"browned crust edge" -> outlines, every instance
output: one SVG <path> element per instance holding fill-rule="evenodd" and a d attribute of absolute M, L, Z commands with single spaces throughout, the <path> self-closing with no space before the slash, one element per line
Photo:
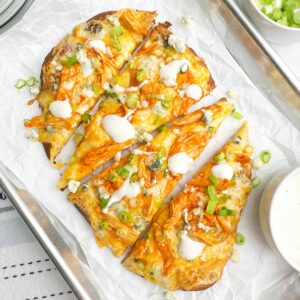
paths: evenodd
<path fill-rule="evenodd" d="M 44 82 L 45 75 L 44 75 L 46 70 L 45 70 L 48 64 L 51 63 L 52 60 L 55 53 L 54 53 L 57 48 L 57 46 L 66 38 L 64 37 L 56 46 L 52 48 L 45 58 L 41 68 L 40 80 L 41 84 L 41 90 L 45 89 L 44 88 Z M 93 20 L 100 20 L 98 21 L 104 20 L 106 16 L 116 13 L 116 11 L 107 11 L 96 15 L 87 21 L 88 22 L 92 21 Z M 50 161 L 50 151 L 52 147 L 52 144 L 50 143 L 42 143 L 47 157 Z"/>

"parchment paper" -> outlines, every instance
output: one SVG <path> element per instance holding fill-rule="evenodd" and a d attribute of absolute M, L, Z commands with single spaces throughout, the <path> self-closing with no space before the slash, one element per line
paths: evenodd
<path fill-rule="evenodd" d="M 30 97 L 26 90 L 17 91 L 13 86 L 18 78 L 27 78 L 31 75 L 39 76 L 41 64 L 52 47 L 79 22 L 84 21 L 103 11 L 118 9 L 122 7 L 131 7 L 148 10 L 155 10 L 159 12 L 159 20 L 169 20 L 173 25 L 173 31 L 186 38 L 187 42 L 200 56 L 204 57 L 218 86 L 217 91 L 202 104 L 213 101 L 230 89 L 237 91 L 238 98 L 232 100 L 250 123 L 250 136 L 257 155 L 266 148 L 272 152 L 272 161 L 258 173 L 263 182 L 250 196 L 239 227 L 246 237 L 246 244 L 242 247 L 236 246 L 240 254 L 240 260 L 236 264 L 229 262 L 225 269 L 222 280 L 205 292 L 177 292 L 172 295 L 180 300 L 209 299 L 300 299 L 299 275 L 280 258 L 265 242 L 259 224 L 258 208 L 261 194 L 266 183 L 278 172 L 292 168 L 300 163 L 300 134 L 282 114 L 272 106 L 270 102 L 261 95 L 243 74 L 222 44 L 215 33 L 207 17 L 196 0 L 151 0 L 108 0 L 102 1 L 64 0 L 37 0 L 19 24 L 0 36 L 0 118 L 1 124 L 0 137 L 1 141 L 0 160 L 25 186 L 50 211 L 76 236 L 86 255 L 98 281 L 99 291 L 103 298 L 112 300 L 143 299 L 164 299 L 162 289 L 129 272 L 120 264 L 120 260 L 113 257 L 109 250 L 97 248 L 90 227 L 81 215 L 66 199 L 66 194 L 56 190 L 55 186 L 59 178 L 59 172 L 51 168 L 41 145 L 25 138 L 26 131 L 23 127 L 23 120 L 39 113 L 39 109 L 36 104 L 30 107 L 25 104 Z M 197 168 L 204 164 L 226 141 L 234 131 L 240 126 L 241 122 L 229 117 L 220 129 L 217 135 L 197 162 Z M 194 21 L 189 27 L 180 23 L 182 15 L 193 17 Z"/>

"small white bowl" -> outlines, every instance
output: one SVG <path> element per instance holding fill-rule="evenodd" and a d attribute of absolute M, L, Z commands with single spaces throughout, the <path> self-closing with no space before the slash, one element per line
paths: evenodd
<path fill-rule="evenodd" d="M 300 167 L 298 167 L 292 171 L 279 174 L 272 179 L 268 184 L 265 189 L 261 199 L 259 212 L 260 216 L 260 222 L 264 236 L 271 247 L 272 248 L 281 254 L 282 257 L 295 269 L 300 272 L 300 263 L 296 263 L 295 260 L 290 257 L 289 256 L 283 246 L 283 241 L 274 229 L 274 216 L 276 213 L 274 209 L 278 202 L 276 201 L 284 201 L 284 199 L 280 198 L 280 194 L 282 197 L 283 190 L 287 185 L 290 180 L 296 178 L 296 176 L 300 176 Z M 298 236 L 299 232 L 295 228 L 293 233 Z M 282 220 L 282 222 L 289 222 L 289 220 Z"/>
<path fill-rule="evenodd" d="M 286 44 L 295 43 L 300 41 L 300 28 L 289 27 L 280 24 L 272 20 L 262 13 L 259 8 L 258 3 L 259 0 L 243 0 L 241 1 L 243 8 L 254 23 L 262 33 L 268 41 L 275 43 L 282 44 Z"/>

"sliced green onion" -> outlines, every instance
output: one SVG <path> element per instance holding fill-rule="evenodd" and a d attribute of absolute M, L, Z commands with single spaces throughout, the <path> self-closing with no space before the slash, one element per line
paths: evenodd
<path fill-rule="evenodd" d="M 300 8 L 298 8 L 294 11 L 294 14 L 293 18 L 294 22 L 298 25 L 300 25 Z"/>
<path fill-rule="evenodd" d="M 102 209 L 106 207 L 110 199 L 110 197 L 106 199 L 100 199 L 100 206 Z"/>
<path fill-rule="evenodd" d="M 261 181 L 258 177 L 253 177 L 251 180 L 251 186 L 254 188 L 258 187 L 260 185 Z"/>
<path fill-rule="evenodd" d="M 157 131 L 158 129 L 158 132 L 162 132 L 167 130 L 169 127 L 166 125 L 160 125 L 162 126 L 158 127 Z"/>
<path fill-rule="evenodd" d="M 206 213 L 211 215 L 214 214 L 215 209 L 218 204 L 218 199 L 216 191 L 214 186 L 208 186 L 207 191 L 209 196 L 209 200 L 206 209 Z"/>
<path fill-rule="evenodd" d="M 243 115 L 234 109 L 231 114 L 234 118 L 238 120 L 242 120 L 243 119 Z"/>
<path fill-rule="evenodd" d="M 213 126 L 209 126 L 208 128 L 208 132 L 211 133 L 213 132 L 214 128 Z"/>
<path fill-rule="evenodd" d="M 212 174 L 207 178 L 214 184 L 217 185 L 219 183 L 219 179 L 215 176 Z"/>
<path fill-rule="evenodd" d="M 267 4 L 272 4 L 273 2 L 273 0 L 260 0 L 260 3 L 262 4 L 269 5 Z"/>
<path fill-rule="evenodd" d="M 138 106 L 139 98 L 137 94 L 129 94 L 126 101 L 127 106 L 132 109 L 136 108 Z"/>
<path fill-rule="evenodd" d="M 18 79 L 15 85 L 15 86 L 17 89 L 21 89 L 26 86 L 26 81 L 23 79 Z"/>
<path fill-rule="evenodd" d="M 220 162 L 220 161 L 224 160 L 225 156 L 224 152 L 222 152 L 218 154 L 214 157 L 214 159 L 216 162 Z"/>
<path fill-rule="evenodd" d="M 261 161 L 265 164 L 267 164 L 271 159 L 271 152 L 269 150 L 265 150 L 261 152 L 260 157 Z"/>
<path fill-rule="evenodd" d="M 225 208 L 227 207 L 223 207 L 218 211 L 218 215 L 223 216 L 231 216 L 235 215 L 235 211 L 230 209 Z"/>
<path fill-rule="evenodd" d="M 128 159 L 127 164 L 130 166 L 134 166 L 136 164 L 137 160 L 137 156 L 133 154 L 131 154 Z"/>
<path fill-rule="evenodd" d="M 78 60 L 77 61 L 77 56 L 75 55 L 71 56 L 70 56 L 63 60 L 62 59 L 62 63 L 68 67 L 70 67 L 75 64 Z"/>
<path fill-rule="evenodd" d="M 219 203 L 223 203 L 224 204 L 230 197 L 227 195 L 221 195 L 218 199 Z"/>
<path fill-rule="evenodd" d="M 98 229 L 100 230 L 104 230 L 108 228 L 108 221 L 104 220 L 102 222 L 101 220 L 98 224 Z"/>
<path fill-rule="evenodd" d="M 144 69 L 138 69 L 136 77 L 137 81 L 141 82 L 145 80 L 146 80 L 146 73 Z"/>
<path fill-rule="evenodd" d="M 126 168 L 122 167 L 118 167 L 116 170 L 117 174 L 123 178 L 124 179 L 126 179 L 130 174 L 130 173 Z"/>
<path fill-rule="evenodd" d="M 36 85 L 38 81 L 34 76 L 30 76 L 28 80 L 26 81 L 26 85 L 30 87 L 32 87 Z"/>
<path fill-rule="evenodd" d="M 124 223 L 131 224 L 133 223 L 135 218 L 134 219 L 134 215 L 130 212 L 126 211 L 120 211 L 118 215 L 120 220 L 124 222 Z"/>
<path fill-rule="evenodd" d="M 138 182 L 137 181 L 138 179 L 138 175 L 137 174 L 133 174 L 130 178 L 130 183 Z"/>
<path fill-rule="evenodd" d="M 119 37 L 124 33 L 124 28 L 121 26 L 117 26 L 113 28 L 112 27 L 111 33 L 112 39 L 112 43 L 113 47 L 117 49 L 119 51 L 121 51 L 121 42 Z"/>
<path fill-rule="evenodd" d="M 240 246 L 245 244 L 245 236 L 241 233 L 238 232 L 235 238 L 235 242 L 237 245 L 241 245 Z"/>
<path fill-rule="evenodd" d="M 92 116 L 88 113 L 84 113 L 82 116 L 82 122 L 84 123 L 88 123 L 88 122 L 91 117 Z"/>

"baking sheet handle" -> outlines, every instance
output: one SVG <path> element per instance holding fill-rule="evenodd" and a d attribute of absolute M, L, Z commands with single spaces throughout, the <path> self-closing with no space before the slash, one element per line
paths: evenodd
<path fill-rule="evenodd" d="M 60 272 L 75 294 L 79 299 L 90 300 L 96 300 L 101 299 L 95 287 L 92 283 L 90 277 L 89 279 L 80 261 L 72 253 L 71 249 L 64 240 L 48 216 L 34 197 L 26 191 L 15 187 L 0 170 L 0 184 L 3 189 L 22 217 Z"/>

